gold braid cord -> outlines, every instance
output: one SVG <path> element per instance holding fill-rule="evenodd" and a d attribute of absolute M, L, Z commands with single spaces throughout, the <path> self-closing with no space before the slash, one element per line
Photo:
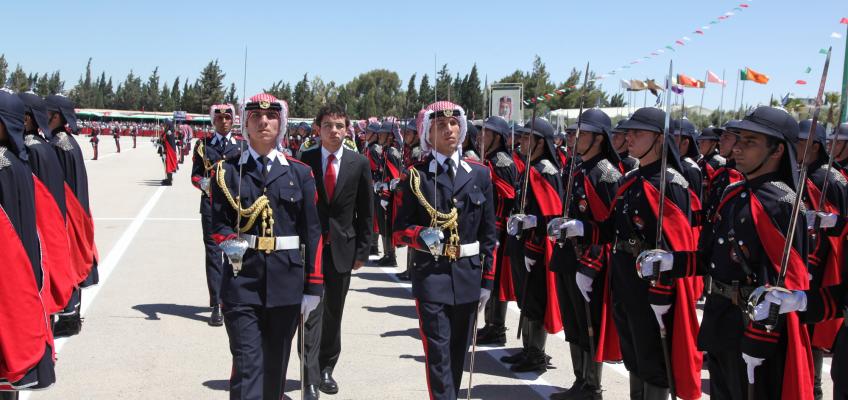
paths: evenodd
<path fill-rule="evenodd" d="M 197 154 L 203 161 L 205 171 L 211 171 L 214 167 L 211 162 L 205 155 L 205 145 L 203 140 L 199 140 L 196 150 Z"/>
<path fill-rule="evenodd" d="M 416 168 L 410 168 L 409 176 L 410 180 L 410 187 L 412 192 L 431 218 L 430 227 L 444 230 L 448 230 L 450 234 L 447 245 L 445 247 L 447 256 L 452 259 L 458 258 L 460 244 L 458 230 L 458 211 L 454 206 L 449 213 L 443 213 L 439 211 L 428 202 L 422 193 L 420 187 L 420 176 Z"/>
<path fill-rule="evenodd" d="M 247 221 L 243 227 L 238 227 L 239 233 L 246 233 L 253 227 L 258 217 L 262 216 L 260 236 L 273 236 L 273 226 L 274 222 L 272 209 L 268 198 L 264 193 L 248 208 L 241 208 L 240 199 L 234 199 L 231 194 L 225 180 L 225 170 L 223 166 L 223 161 L 219 161 L 216 165 L 216 170 L 217 182 L 228 202 L 241 217 L 247 218 Z"/>

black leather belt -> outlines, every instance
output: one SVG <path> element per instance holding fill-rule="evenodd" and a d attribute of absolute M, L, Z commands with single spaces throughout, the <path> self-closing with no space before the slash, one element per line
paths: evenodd
<path fill-rule="evenodd" d="M 730 284 L 726 284 L 715 279 L 712 279 L 711 286 L 711 294 L 717 295 L 729 299 L 735 305 L 740 306 L 746 303 L 750 295 L 756 287 L 752 286 L 741 286 L 737 280 Z"/>
<path fill-rule="evenodd" d="M 644 241 L 639 239 L 635 238 L 626 239 L 618 238 L 615 242 L 613 249 L 617 252 L 618 251 L 622 251 L 628 253 L 634 257 L 638 257 L 641 252 L 645 249 Z"/>

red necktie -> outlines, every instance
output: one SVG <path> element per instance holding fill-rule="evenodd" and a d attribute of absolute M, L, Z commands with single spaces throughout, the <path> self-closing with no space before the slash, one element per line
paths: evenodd
<path fill-rule="evenodd" d="M 336 181 L 336 173 L 335 168 L 333 163 L 335 159 L 335 154 L 330 154 L 327 158 L 327 165 L 325 173 L 324 180 L 325 190 L 327 194 L 327 200 L 329 204 L 333 197 Z"/>

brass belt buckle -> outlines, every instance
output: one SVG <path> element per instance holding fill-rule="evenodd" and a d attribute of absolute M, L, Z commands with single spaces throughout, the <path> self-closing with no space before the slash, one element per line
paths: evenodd
<path fill-rule="evenodd" d="M 257 250 L 262 251 L 266 251 L 264 252 L 269 253 L 275 249 L 276 241 L 274 237 L 258 237 Z"/>
<path fill-rule="evenodd" d="M 451 244 L 445 244 L 444 247 L 444 255 L 450 259 L 450 260 L 454 261 L 458 259 L 460 250 L 460 246 L 455 245 Z"/>

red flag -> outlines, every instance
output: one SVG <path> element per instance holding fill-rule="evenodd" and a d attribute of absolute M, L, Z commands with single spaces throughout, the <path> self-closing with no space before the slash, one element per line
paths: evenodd
<path fill-rule="evenodd" d="M 750 7 L 748 6 L 750 5 L 746 4 L 742 3 L 744 4 L 740 4 L 739 7 L 746 8 Z"/>
<path fill-rule="evenodd" d="M 796 80 L 796 82 L 795 83 L 799 85 L 806 85 L 807 83 L 806 81 L 802 80 Z"/>
<path fill-rule="evenodd" d="M 685 45 L 685 43 L 681 40 L 677 40 L 674 42 L 682 46 L 683 45 Z"/>
<path fill-rule="evenodd" d="M 848 24 L 848 17 L 847 17 L 840 19 L 840 24 Z"/>

